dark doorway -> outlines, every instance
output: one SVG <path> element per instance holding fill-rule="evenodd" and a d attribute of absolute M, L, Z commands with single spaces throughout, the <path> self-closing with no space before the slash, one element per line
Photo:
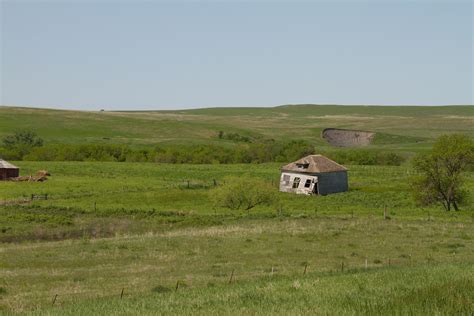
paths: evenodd
<path fill-rule="evenodd" d="M 313 190 L 313 194 L 315 194 L 319 195 L 319 191 L 318 182 L 315 182 L 314 185 Z"/>

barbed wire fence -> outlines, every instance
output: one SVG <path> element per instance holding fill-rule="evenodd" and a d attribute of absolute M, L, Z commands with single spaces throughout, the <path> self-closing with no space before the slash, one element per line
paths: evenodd
<path fill-rule="evenodd" d="M 184 278 L 174 277 L 160 277 L 160 284 L 154 287 L 150 286 L 133 286 L 127 285 L 117 286 L 115 290 L 108 288 L 89 290 L 66 291 L 56 290 L 51 290 L 49 294 L 45 294 L 37 295 L 31 292 L 25 295 L 17 295 L 15 300 L 25 307 L 25 300 L 31 306 L 37 307 L 56 306 L 72 303 L 85 299 L 125 299 L 142 295 L 164 293 L 178 293 L 190 289 L 202 287 L 216 286 L 220 285 L 225 287 L 230 286 L 236 283 L 261 280 L 260 281 L 270 282 L 279 278 L 296 278 L 299 280 L 306 278 L 310 279 L 316 276 L 320 277 L 334 275 L 348 275 L 359 272 L 372 271 L 378 270 L 390 267 L 413 266 L 411 255 L 405 259 L 387 257 L 382 261 L 376 259 L 371 262 L 368 257 L 364 258 L 358 263 L 350 262 L 341 260 L 339 264 L 334 264 L 330 267 L 325 269 L 320 267 L 313 270 L 310 262 L 295 263 L 293 266 L 285 266 L 277 264 L 268 266 L 267 268 L 253 271 L 247 271 L 236 268 L 232 268 L 209 275 L 203 275 L 196 277 L 192 277 L 187 274 Z"/>

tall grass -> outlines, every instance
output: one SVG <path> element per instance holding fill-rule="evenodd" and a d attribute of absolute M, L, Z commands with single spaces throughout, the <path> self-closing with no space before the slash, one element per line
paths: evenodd
<path fill-rule="evenodd" d="M 350 273 L 322 274 L 314 273 L 304 276 L 268 277 L 253 281 L 239 282 L 229 285 L 218 285 L 210 284 L 207 288 L 193 289 L 180 289 L 176 291 L 162 291 L 136 296 L 131 293 L 121 300 L 118 293 L 113 297 L 83 301 L 56 307 L 41 309 L 31 314 L 74 315 L 109 314 L 120 315 L 165 314 L 220 315 L 250 314 L 281 315 L 321 314 L 342 315 L 471 315 L 474 311 L 474 270 L 472 265 L 444 265 L 413 268 L 397 268 L 367 271 L 357 271 Z"/>

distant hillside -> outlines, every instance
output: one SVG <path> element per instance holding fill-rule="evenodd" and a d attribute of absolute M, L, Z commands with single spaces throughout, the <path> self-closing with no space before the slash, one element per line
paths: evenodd
<path fill-rule="evenodd" d="M 211 108 L 171 111 L 144 111 L 98 112 L 76 111 L 11 107 L 0 107 L 0 137 L 20 129 L 28 129 L 36 131 L 48 143 L 123 143 L 137 145 L 144 145 L 160 143 L 210 143 L 227 145 L 234 144 L 238 139 L 218 138 L 219 131 L 258 140 L 267 139 L 283 140 L 300 139 L 308 140 L 320 147 L 329 146 L 320 136 L 322 130 L 329 127 L 371 131 L 378 133 L 371 147 L 377 147 L 408 150 L 429 146 L 434 138 L 443 133 L 460 132 L 474 137 L 474 106 L 352 106 L 330 105 L 287 105 L 271 108 Z"/>

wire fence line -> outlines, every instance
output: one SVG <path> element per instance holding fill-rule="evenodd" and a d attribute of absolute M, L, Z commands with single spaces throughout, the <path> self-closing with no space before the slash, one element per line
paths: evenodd
<path fill-rule="evenodd" d="M 154 287 L 118 285 L 114 291 L 108 288 L 72 291 L 50 290 L 48 294 L 37 295 L 34 293 L 20 294 L 16 296 L 15 300 L 21 303 L 22 307 L 27 302 L 37 307 L 51 304 L 51 306 L 59 305 L 63 303 L 71 303 L 77 300 L 89 298 L 102 299 L 113 298 L 122 299 L 142 295 L 157 293 L 178 293 L 189 288 L 190 289 L 197 288 L 201 286 L 232 286 L 232 284 L 242 281 L 262 280 L 269 281 L 275 278 L 282 277 L 287 277 L 302 278 L 315 276 L 352 274 L 357 272 L 372 271 L 383 268 L 401 266 L 413 266 L 411 256 L 408 261 L 404 260 L 388 258 L 384 261 L 376 264 L 370 263 L 368 258 L 356 265 L 353 263 L 349 265 L 346 261 L 341 261 L 339 265 L 334 264 L 331 268 L 321 269 L 312 269 L 311 263 L 299 263 L 292 266 L 284 266 L 276 264 L 267 268 L 256 271 L 245 271 L 235 268 L 226 270 L 216 274 L 193 277 L 187 275 L 183 278 L 175 277 L 159 277 L 161 282 Z M 289 267 L 293 267 L 290 269 L 284 269 Z"/>
<path fill-rule="evenodd" d="M 35 200 L 43 199 L 44 200 L 64 200 L 98 196 L 105 195 L 122 194 L 126 193 L 131 194 L 135 193 L 156 192 L 168 189 L 210 189 L 226 183 L 226 179 L 211 178 L 204 180 L 191 177 L 187 178 L 171 178 L 161 177 L 155 186 L 128 186 L 124 185 L 121 189 L 112 190 L 91 192 L 65 193 L 56 193 L 44 192 L 39 194 L 35 193 L 21 196 L 19 198 L 5 199 L 0 200 L 0 206 L 28 204 Z M 374 168 L 374 166 L 357 166 L 357 170 L 349 170 L 349 177 L 354 176 L 362 177 L 375 175 L 387 177 L 408 177 L 417 175 L 419 173 L 409 168 L 405 168 L 397 167 L 397 169 L 391 168 Z M 269 176 L 263 177 L 278 189 L 280 182 L 279 175 Z"/>
<path fill-rule="evenodd" d="M 0 200 L 0 206 L 28 204 L 36 200 L 63 200 L 76 199 L 90 197 L 100 197 L 104 195 L 143 193 L 159 192 L 160 191 L 170 189 L 211 189 L 220 185 L 228 183 L 226 180 L 211 179 L 207 180 L 189 179 L 166 179 L 162 178 L 160 183 L 157 183 L 157 186 L 149 186 L 145 187 L 129 186 L 131 187 L 124 186 L 120 189 L 110 190 L 103 192 L 99 191 L 93 192 L 63 193 L 56 193 L 52 194 L 48 192 L 40 193 L 25 194 L 18 198 L 6 199 Z M 273 187 L 278 188 L 280 184 L 280 177 L 269 177 L 265 178 Z M 389 176 L 400 175 L 400 172 L 392 172 L 386 173 L 375 170 L 378 175 Z M 364 170 L 363 175 L 367 174 Z M 413 175 L 416 173 L 409 173 Z"/>

